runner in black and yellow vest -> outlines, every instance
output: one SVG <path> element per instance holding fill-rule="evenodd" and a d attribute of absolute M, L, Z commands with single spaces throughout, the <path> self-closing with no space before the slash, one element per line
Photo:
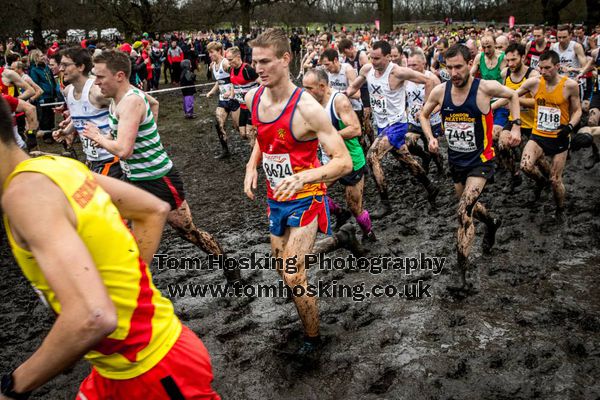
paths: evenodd
<path fill-rule="evenodd" d="M 519 159 L 516 148 L 513 148 L 508 145 L 508 141 L 513 124 L 521 124 L 521 135 L 529 139 L 532 130 L 534 117 L 533 110 L 533 99 L 530 94 L 520 99 L 520 119 L 515 119 L 509 114 L 509 120 L 494 139 L 497 145 L 499 160 L 504 163 L 505 167 L 511 173 L 511 180 L 510 184 L 506 189 L 508 193 L 513 193 L 517 187 L 521 185 L 522 179 L 518 165 Z M 506 48 L 506 59 L 508 66 L 502 72 L 503 84 L 511 89 L 516 90 L 529 78 L 539 76 L 538 72 L 532 68 L 525 65 L 525 48 L 522 44 L 512 43 Z M 495 113 L 497 108 L 504 107 L 509 103 L 505 100 L 500 100 L 493 103 L 492 107 Z"/>
<path fill-rule="evenodd" d="M 32 159 L 16 146 L 12 132 L 12 120 L 5 101 L 0 99 L 0 175 L 5 228 L 16 261 L 36 292 L 57 318 L 41 345 L 29 359 L 4 374 L 1 381 L 0 398 L 26 399 L 36 389 L 84 356 L 92 365 L 92 372 L 81 385 L 78 399 L 138 398 L 164 399 L 189 397 L 204 393 L 207 399 L 220 399 L 211 387 L 212 373 L 208 354 L 201 341 L 188 329 L 183 327 L 174 313 L 172 303 L 162 296 L 153 284 L 148 266 L 158 245 L 169 208 L 167 204 L 148 193 L 116 179 L 93 174 L 80 162 L 67 158 L 47 156 Z M 132 221 L 134 235 L 129 231 L 122 218 Z M 110 199 L 118 199 L 118 208 Z"/>
<path fill-rule="evenodd" d="M 528 79 L 517 91 L 521 97 L 529 93 L 534 97 L 535 103 L 534 113 L 535 117 L 531 139 L 525 147 L 521 162 L 521 169 L 537 183 L 534 193 L 534 201 L 539 201 L 542 189 L 551 183 L 556 205 L 557 219 L 562 220 L 564 210 L 565 190 L 562 180 L 562 175 L 570 143 L 570 136 L 574 128 L 579 122 L 582 114 L 577 82 L 566 77 L 559 75 L 559 65 L 560 59 L 557 53 L 551 50 L 541 54 L 539 67 L 541 72 L 541 76 Z M 550 167 L 543 161 L 545 156 L 552 157 L 552 163 Z"/>

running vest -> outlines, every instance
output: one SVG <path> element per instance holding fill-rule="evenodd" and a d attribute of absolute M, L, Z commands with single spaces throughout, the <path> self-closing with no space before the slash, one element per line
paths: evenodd
<path fill-rule="evenodd" d="M 89 93 L 94 83 L 94 79 L 88 79 L 83 88 L 80 99 L 76 100 L 73 95 L 74 89 L 72 85 L 67 92 L 67 105 L 75 128 L 82 142 L 82 147 L 88 161 L 100 161 L 114 158 L 114 156 L 106 150 L 100 147 L 94 147 L 89 139 L 83 136 L 82 132 L 87 122 L 96 125 L 104 135 L 110 135 L 109 118 L 109 113 L 108 109 L 100 109 L 93 106 L 89 99 Z"/>
<path fill-rule="evenodd" d="M 219 88 L 219 101 L 228 101 L 228 98 L 222 97 L 226 94 L 230 92 L 231 87 L 230 78 L 230 74 L 224 70 L 223 65 L 225 58 L 220 62 L 217 70 L 214 62 L 212 66 L 212 71 L 214 79 L 218 82 Z"/>
<path fill-rule="evenodd" d="M 361 69 L 363 65 L 360 62 L 360 54 L 365 50 L 357 50 L 355 58 L 352 59 L 347 57 L 345 62 L 351 65 L 359 75 Z M 364 101 L 361 100 L 363 107 L 370 107 L 370 103 L 368 95 L 368 87 L 366 82 L 360 87 L 361 97 Z"/>
<path fill-rule="evenodd" d="M 551 92 L 547 92 L 547 84 L 544 78 L 541 76 L 538 90 L 534 97 L 535 101 L 534 113 L 536 118 L 532 133 L 539 136 L 551 138 L 556 138 L 561 125 L 568 125 L 570 118 L 570 110 L 569 101 L 563 97 L 564 87 L 568 78 L 562 75 L 559 82 Z"/>
<path fill-rule="evenodd" d="M 561 66 L 567 67 L 580 68 L 581 66 L 575 52 L 575 48 L 576 42 L 570 41 L 568 47 L 564 51 L 560 48 L 560 44 L 558 42 L 553 44 L 550 49 L 554 51 L 560 56 L 560 62 Z M 575 71 L 573 71 L 566 73 L 561 73 L 561 75 L 565 75 L 572 79 L 576 79 L 579 73 Z"/>
<path fill-rule="evenodd" d="M 367 75 L 367 81 L 369 90 L 371 106 L 376 126 L 381 129 L 398 122 L 403 123 L 407 123 L 406 110 L 406 95 L 404 82 L 397 90 L 391 90 L 389 83 L 389 77 L 395 64 L 390 62 L 383 73 L 380 77 L 375 77 L 375 69 L 371 68 Z"/>
<path fill-rule="evenodd" d="M 442 83 L 452 80 L 451 79 L 450 75 L 446 67 L 445 59 L 442 55 L 438 53 L 437 57 L 438 67 L 439 77 Z"/>
<path fill-rule="evenodd" d="M 425 84 L 418 84 L 411 81 L 406 81 L 407 110 L 409 124 L 411 124 L 420 127 L 421 125 L 418 117 L 417 116 L 424 106 L 425 90 Z M 436 112 L 430 115 L 430 122 L 433 127 L 441 123 L 441 116 L 439 112 Z M 425 70 L 424 74 L 429 77 L 435 76 L 431 71 Z"/>
<path fill-rule="evenodd" d="M 452 85 L 450 81 L 446 83 L 444 98 L 441 111 L 443 127 L 448 143 L 448 159 L 450 164 L 460 167 L 474 167 L 485 163 L 493 159 L 495 155 L 493 144 L 493 116 L 491 109 L 487 114 L 483 114 L 477 105 L 476 98 L 481 79 L 475 78 L 472 84 L 465 102 L 459 106 L 454 105 L 451 94 Z"/>
<path fill-rule="evenodd" d="M 261 86 L 255 94 L 252 104 L 252 117 L 253 125 L 257 127 L 257 139 L 262 155 L 262 163 L 267 179 L 267 195 L 269 199 L 276 200 L 273 196 L 275 187 L 285 178 L 299 172 L 308 169 L 316 168 L 320 166 L 317 156 L 318 140 L 298 141 L 291 130 L 294 112 L 303 92 L 299 87 L 295 89 L 282 112 L 275 120 L 268 122 L 262 122 L 259 117 L 259 111 L 260 99 L 266 87 Z M 326 194 L 326 186 L 322 183 L 307 184 L 289 200 L 293 200 L 313 196 L 318 196 Z"/>
<path fill-rule="evenodd" d="M 358 137 L 355 137 L 350 139 L 344 139 L 345 144 L 351 157 L 353 165 L 353 172 L 361 168 L 367 163 L 361 146 L 360 145 Z M 346 127 L 343 122 L 339 117 L 335 109 L 335 99 L 340 93 L 333 90 L 325 109 L 334 127 L 337 131 L 341 131 Z"/>
<path fill-rule="evenodd" d="M 161 178 L 169 172 L 172 168 L 173 164 L 162 145 L 156 124 L 148 102 L 143 93 L 138 89 L 133 87 L 123 96 L 136 95 L 143 99 L 146 107 L 146 117 L 143 122 L 139 124 L 132 155 L 126 160 L 120 160 L 121 167 L 128 180 L 135 181 L 151 180 Z M 119 122 L 114 109 L 116 106 L 113 99 L 109 109 L 109 124 L 113 138 L 116 139 L 118 135 L 118 124 Z"/>
<path fill-rule="evenodd" d="M 522 128 L 529 129 L 533 128 L 534 118 L 534 109 L 526 108 L 520 107 L 520 118 L 522 121 Z M 507 70 L 507 75 L 504 83 L 507 87 L 516 91 L 528 78 L 530 74 L 533 69 L 532 67 L 528 67 L 526 72 L 523 78 L 518 82 L 513 82 L 511 76 L 510 69 Z M 527 98 L 531 98 L 530 93 L 525 96 Z M 510 119 L 512 122 L 513 118 L 511 114 Z"/>
<path fill-rule="evenodd" d="M 336 73 L 332 73 L 326 70 L 327 76 L 328 74 L 329 85 L 334 91 L 338 91 L 343 92 L 349 87 L 349 83 L 346 75 L 346 71 L 348 68 L 352 68 L 350 64 L 344 63 L 340 63 L 340 70 Z M 358 111 L 362 110 L 362 104 L 361 100 L 349 98 L 352 105 L 353 110 Z"/>
<path fill-rule="evenodd" d="M 14 97 L 18 97 L 18 91 L 15 85 L 7 85 L 3 83 L 2 77 L 5 67 L 0 67 L 0 93 L 6 95 L 8 95 Z"/>
<path fill-rule="evenodd" d="M 243 63 L 239 69 L 237 74 L 235 73 L 235 69 L 232 67 L 230 71 L 230 81 L 234 88 L 235 99 L 240 105 L 240 109 L 247 109 L 245 101 L 245 97 L 248 92 L 252 89 L 259 86 L 258 82 L 253 81 L 249 81 L 244 78 L 243 73 L 244 70 L 248 64 Z"/>
<path fill-rule="evenodd" d="M 479 68 L 481 76 L 481 79 L 488 80 L 495 80 L 502 84 L 502 80 L 501 65 L 506 53 L 502 52 L 498 57 L 498 60 L 496 65 L 491 69 L 487 67 L 485 60 L 485 53 L 482 52 L 480 59 Z"/>
<path fill-rule="evenodd" d="M 526 56 L 526 64 L 533 68 L 537 68 L 539 63 L 539 58 L 542 53 L 550 49 L 550 45 L 551 45 L 549 41 L 546 41 L 546 44 L 544 50 L 540 52 L 537 49 L 535 40 L 533 40 L 530 45 L 530 47 L 529 51 Z"/>
<path fill-rule="evenodd" d="M 97 370 L 101 376 L 111 379 L 129 379 L 139 376 L 152 368 L 166 355 L 178 338 L 181 331 L 181 325 L 174 313 L 172 304 L 154 286 L 149 268 L 140 258 L 137 242 L 125 224 L 110 197 L 98 184 L 93 175 L 83 164 L 75 160 L 56 156 L 42 156 L 21 161 L 4 183 L 5 190 L 15 175 L 24 172 L 35 172 L 47 176 L 63 191 L 77 219 L 77 232 L 90 254 L 117 312 L 117 328 L 84 356 Z M 13 238 L 8 218 L 4 215 L 4 222 L 9 242 L 15 258 L 22 271 L 44 303 L 56 314 L 61 313 L 61 304 L 52 290 L 32 253 L 20 247 Z"/>

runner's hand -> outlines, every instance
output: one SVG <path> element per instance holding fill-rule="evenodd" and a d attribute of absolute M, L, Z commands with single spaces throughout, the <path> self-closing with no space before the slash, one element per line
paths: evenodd
<path fill-rule="evenodd" d="M 87 123 L 84 128 L 82 132 L 82 135 L 92 141 L 92 146 L 97 147 L 98 147 L 100 142 L 102 139 L 102 135 L 99 129 L 96 125 L 88 123 Z"/>
<path fill-rule="evenodd" d="M 304 187 L 304 182 L 300 174 L 294 174 L 283 179 L 275 189 L 274 196 L 277 201 L 285 201 L 289 199 L 296 193 Z"/>
<path fill-rule="evenodd" d="M 429 141 L 429 147 L 428 145 L 429 151 L 430 153 L 434 154 L 438 154 L 439 150 L 439 144 L 437 139 L 435 138 L 434 138 Z"/>
<path fill-rule="evenodd" d="M 255 196 L 252 190 L 256 190 L 257 186 L 257 182 L 258 174 L 256 168 L 247 168 L 244 181 L 244 192 L 251 200 L 255 200 Z"/>
<path fill-rule="evenodd" d="M 65 140 L 64 136 L 66 135 L 62 129 L 59 129 L 52 132 L 52 137 L 55 141 L 60 143 Z"/>
<path fill-rule="evenodd" d="M 563 138 L 568 136 L 569 134 L 573 132 L 573 126 L 570 124 L 566 124 L 568 125 L 560 125 L 560 129 L 557 136 Z"/>
<path fill-rule="evenodd" d="M 510 147 L 514 147 L 518 146 L 521 142 L 521 133 L 520 126 L 513 123 L 510 133 L 509 141 L 508 142 Z"/>

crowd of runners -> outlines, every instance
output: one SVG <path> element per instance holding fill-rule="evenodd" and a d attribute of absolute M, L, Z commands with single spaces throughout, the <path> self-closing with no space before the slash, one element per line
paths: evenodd
<path fill-rule="evenodd" d="M 297 259 L 295 271 L 278 270 L 288 287 L 308 286 L 303 256 L 343 247 L 363 257 L 377 240 L 377 222 L 393 211 L 387 184 L 395 175 L 382 161 L 388 152 L 412 175 L 419 188 L 405 187 L 405 191 L 423 190 L 422 200 L 435 206 L 443 176 L 451 177 L 458 198 L 455 283 L 447 289 L 456 296 L 468 296 L 476 290 L 466 278 L 475 232 L 474 219 L 484 223 L 483 253 L 491 252 L 503 210 L 489 210 L 479 199 L 500 166 L 508 172 L 503 190 L 508 196 L 526 187 L 535 206 L 545 190 L 553 193 L 557 226 L 565 221 L 565 192 L 562 175 L 571 151 L 590 151 L 584 168 L 591 169 L 600 159 L 597 142 L 600 135 L 600 25 L 590 32 L 586 27 L 565 25 L 556 27 L 399 29 L 388 36 L 365 30 L 287 34 L 278 28 L 243 36 L 234 33 L 191 35 L 154 40 L 147 33 L 131 44 L 84 41 L 76 46 L 54 44 L 44 52 L 23 41 L 6 42 L 0 82 L 0 172 L 5 231 L 17 262 L 36 291 L 56 315 L 56 322 L 34 355 L 2 376 L 0 398 L 22 399 L 83 356 L 93 364 L 92 372 L 81 385 L 78 398 L 219 399 L 211 386 L 212 372 L 207 350 L 193 332 L 180 323 L 170 302 L 154 287 L 149 267 L 159 245 L 165 221 L 205 254 L 225 255 L 216 237 L 195 226 L 179 172 L 162 144 L 158 128 L 159 102 L 146 91 L 159 88 L 161 75 L 168 70 L 173 87 L 182 88 L 185 117 L 192 118 L 198 60 L 207 60 L 207 72 L 213 81 L 201 97 L 219 96 L 213 123 L 222 148 L 216 159 L 231 157 L 227 118 L 250 148 L 243 190 L 254 201 L 261 167 L 266 177 L 269 228 L 273 258 Z M 306 335 L 295 356 L 304 361 L 316 358 L 322 346 L 316 297 L 292 296 Z M 86 163 L 38 151 L 38 140 L 63 142 L 66 153 L 82 148 Z M 363 204 L 364 186 L 373 185 L 380 198 L 379 204 Z M 232 286 L 244 283 L 239 271 L 224 269 L 224 280 Z M 338 181 L 343 187 L 344 199 L 332 199 L 327 190 Z M 352 216 L 362 233 L 362 240 L 356 239 Z M 317 231 L 329 235 L 317 241 Z"/>

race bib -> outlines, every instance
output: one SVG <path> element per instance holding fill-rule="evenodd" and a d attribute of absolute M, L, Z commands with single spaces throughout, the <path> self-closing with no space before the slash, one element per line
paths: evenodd
<path fill-rule="evenodd" d="M 262 165 L 271 188 L 273 189 L 284 179 L 289 176 L 293 175 L 293 171 L 290 160 L 290 156 L 288 153 L 284 154 L 269 154 L 263 153 Z"/>
<path fill-rule="evenodd" d="M 537 69 L 539 62 L 539 56 L 533 55 L 531 56 L 530 67 L 536 69 Z"/>
<path fill-rule="evenodd" d="M 373 94 L 371 94 L 370 99 L 371 108 L 372 108 L 374 113 L 385 115 L 386 113 L 386 104 L 385 97 L 381 95 Z"/>
<path fill-rule="evenodd" d="M 121 160 L 119 160 L 120 165 L 123 173 L 124 173 L 127 178 L 130 178 L 131 176 L 131 171 L 129 166 L 125 161 Z"/>
<path fill-rule="evenodd" d="M 561 110 L 553 107 L 539 106 L 537 116 L 537 130 L 549 132 L 558 130 L 560 126 L 561 114 Z"/>
<path fill-rule="evenodd" d="M 82 148 L 87 157 L 92 158 L 96 158 L 98 157 L 98 153 L 97 149 L 89 138 L 81 136 L 82 146 Z"/>
<path fill-rule="evenodd" d="M 245 102 L 245 94 L 242 89 L 234 89 L 234 99 L 239 102 L 237 103 L 244 104 Z"/>
<path fill-rule="evenodd" d="M 318 152 L 318 156 L 320 161 L 322 165 L 326 165 L 330 160 L 329 156 L 327 154 L 321 144 L 319 144 Z"/>
<path fill-rule="evenodd" d="M 447 138 L 449 148 L 454 151 L 464 153 L 469 153 L 477 150 L 475 135 L 475 127 L 473 122 L 445 122 L 445 135 Z"/>
<path fill-rule="evenodd" d="M 440 80 L 443 82 L 448 81 L 451 79 L 450 75 L 446 69 L 441 69 L 439 72 Z"/>

